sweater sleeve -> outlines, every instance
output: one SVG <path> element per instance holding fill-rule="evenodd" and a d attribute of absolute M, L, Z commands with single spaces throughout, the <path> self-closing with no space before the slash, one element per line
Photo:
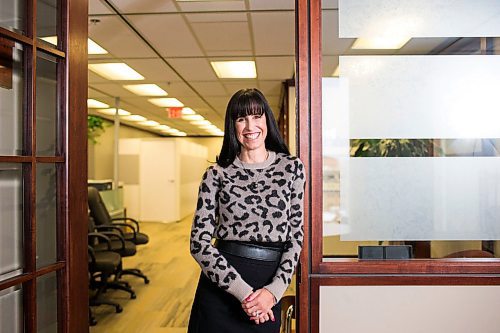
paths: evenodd
<path fill-rule="evenodd" d="M 294 271 L 299 259 L 302 248 L 304 235 L 303 226 L 303 205 L 305 182 L 305 178 L 304 166 L 298 158 L 294 162 L 293 171 L 296 175 L 293 182 L 291 195 L 289 220 L 290 230 L 290 235 L 289 244 L 283 253 L 281 259 L 280 264 L 271 283 L 265 286 L 275 297 L 277 302 L 280 300 L 287 288 L 291 282 Z"/>
<path fill-rule="evenodd" d="M 216 229 L 216 224 L 218 220 L 218 200 L 220 185 L 220 172 L 213 165 L 206 170 L 200 183 L 196 212 L 193 221 L 190 239 L 190 250 L 193 257 L 197 261 L 205 275 L 214 283 L 234 296 L 241 302 L 252 293 L 253 288 L 245 282 L 235 268 L 231 266 L 220 252 L 212 245 L 211 241 Z"/>

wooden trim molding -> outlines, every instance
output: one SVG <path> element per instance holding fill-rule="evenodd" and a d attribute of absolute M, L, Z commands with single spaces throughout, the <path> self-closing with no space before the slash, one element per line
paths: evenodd
<path fill-rule="evenodd" d="M 64 186 L 64 195 L 66 202 L 64 213 L 66 235 L 64 244 L 66 263 L 66 269 L 61 282 L 67 292 L 63 305 L 66 316 L 66 321 L 62 323 L 64 332 L 84 333 L 88 332 L 88 306 L 87 241 L 87 149 L 87 44 L 88 28 L 87 15 L 81 15 L 88 12 L 88 2 L 84 0 L 67 0 L 63 6 L 62 25 L 68 29 L 62 29 L 64 39 L 63 43 L 66 56 L 66 95 L 64 99 L 65 103 L 65 144 L 67 157 L 65 170 L 67 182 Z"/>

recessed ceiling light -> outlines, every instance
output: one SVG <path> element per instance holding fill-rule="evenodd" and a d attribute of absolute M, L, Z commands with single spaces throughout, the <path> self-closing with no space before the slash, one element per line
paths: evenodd
<path fill-rule="evenodd" d="M 399 49 L 403 47 L 410 39 L 410 37 L 394 36 L 387 36 L 383 37 L 363 38 L 357 38 L 351 48 L 354 49 Z"/>
<path fill-rule="evenodd" d="M 90 108 L 109 108 L 109 105 L 94 99 L 87 99 L 87 107 Z"/>
<path fill-rule="evenodd" d="M 124 85 L 123 87 L 131 92 L 140 96 L 166 96 L 169 94 L 168 93 L 155 84 L 137 84 L 135 85 Z"/>
<path fill-rule="evenodd" d="M 161 125 L 158 122 L 150 120 L 142 122 L 139 122 L 139 126 L 140 125 L 151 127 L 155 127 Z"/>
<path fill-rule="evenodd" d="M 186 136 L 188 135 L 184 132 L 176 132 L 178 133 L 173 133 L 173 135 L 178 136 Z"/>
<path fill-rule="evenodd" d="M 185 115 L 195 115 L 196 113 L 195 111 L 190 108 L 186 107 L 182 109 L 182 113 L 183 117 Z"/>
<path fill-rule="evenodd" d="M 172 128 L 166 125 L 160 125 L 155 127 L 154 128 L 161 131 L 168 131 Z"/>
<path fill-rule="evenodd" d="M 180 131 L 174 128 L 172 128 L 167 132 L 173 133 L 171 134 L 177 133 L 181 132 Z"/>
<path fill-rule="evenodd" d="M 204 120 L 204 117 L 200 115 L 184 115 L 183 114 L 182 119 L 192 121 L 199 121 Z"/>
<path fill-rule="evenodd" d="M 108 51 L 103 48 L 95 42 L 89 38 L 88 39 L 88 54 L 90 55 L 103 54 L 108 54 Z M 39 38 L 53 45 L 57 46 L 58 40 L 57 36 L 49 36 L 47 37 L 43 37 Z"/>
<path fill-rule="evenodd" d="M 254 61 L 215 61 L 210 63 L 219 78 L 257 78 L 255 63 Z"/>
<path fill-rule="evenodd" d="M 110 108 L 106 109 L 102 109 L 96 110 L 99 112 L 103 114 L 110 115 L 114 116 L 116 113 L 116 109 L 114 108 Z M 131 114 L 131 113 L 125 110 L 121 109 L 118 110 L 118 115 L 121 116 L 130 116 Z"/>
<path fill-rule="evenodd" d="M 144 80 L 144 77 L 137 72 L 126 64 L 124 63 L 97 63 L 93 64 L 88 64 L 89 69 L 101 76 L 109 80 Z"/>
<path fill-rule="evenodd" d="M 146 121 L 147 119 L 145 117 L 138 115 L 131 115 L 123 117 L 124 120 L 136 122 Z"/>
<path fill-rule="evenodd" d="M 175 98 L 157 98 L 153 99 L 148 99 L 149 102 L 160 107 L 182 107 L 185 105 L 184 104 Z"/>
<path fill-rule="evenodd" d="M 196 125 L 211 125 L 211 122 L 207 120 L 200 120 L 198 121 L 190 121 L 191 124 Z"/>

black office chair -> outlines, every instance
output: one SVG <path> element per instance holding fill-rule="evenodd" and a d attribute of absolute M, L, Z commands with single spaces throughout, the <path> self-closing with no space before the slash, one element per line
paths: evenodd
<path fill-rule="evenodd" d="M 88 204 L 91 211 L 91 216 L 94 218 L 96 226 L 119 226 L 131 230 L 131 232 L 123 232 L 124 239 L 132 242 L 137 245 L 147 244 L 149 241 L 148 235 L 140 232 L 139 222 L 136 220 L 128 217 L 118 218 L 111 218 L 111 217 L 105 205 L 99 192 L 96 188 L 88 186 Z M 117 222 L 119 221 L 125 221 L 123 222 Z"/>
<path fill-rule="evenodd" d="M 89 228 L 93 231 L 97 231 L 105 235 L 110 238 L 110 244 L 111 250 L 117 253 L 122 257 L 129 257 L 135 255 L 137 251 L 136 246 L 132 241 L 125 240 L 123 231 L 117 225 L 95 225 L 93 216 L 94 216 L 93 208 L 99 207 L 99 205 L 92 206 L 89 204 L 90 213 L 89 224 Z M 118 280 L 124 275 L 133 275 L 144 279 L 145 284 L 149 284 L 149 279 L 143 274 L 141 270 L 135 268 L 123 269 L 121 263 L 119 269 L 115 276 L 115 281 L 122 283 L 129 288 L 128 283 Z M 103 251 L 107 251 L 108 247 L 106 243 L 101 242 L 92 244 L 94 251 L 98 252 Z M 131 294 L 131 298 L 135 298 L 135 294 Z"/>
<path fill-rule="evenodd" d="M 117 303 L 103 298 L 103 293 L 109 288 L 115 288 L 119 286 L 112 282 L 109 282 L 109 278 L 118 271 L 121 261 L 120 255 L 111 251 L 110 239 L 103 235 L 96 233 L 91 233 L 89 236 L 89 240 L 93 238 L 101 238 L 107 245 L 108 251 L 95 252 L 91 245 L 88 246 L 89 270 L 89 286 L 91 290 L 96 290 L 95 294 L 89 298 L 89 321 L 91 326 L 98 324 L 92 313 L 91 306 L 108 305 L 114 306 L 117 314 L 123 311 L 122 307 Z"/>

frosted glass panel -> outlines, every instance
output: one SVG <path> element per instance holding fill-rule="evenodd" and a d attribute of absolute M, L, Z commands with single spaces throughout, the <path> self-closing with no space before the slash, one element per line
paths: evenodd
<path fill-rule="evenodd" d="M 36 245 L 37 255 L 36 266 L 39 268 L 56 262 L 57 256 L 57 245 L 56 241 L 57 237 L 57 216 L 56 212 L 57 204 L 57 177 L 55 164 L 50 163 L 48 164 L 37 164 L 37 168 L 36 175 L 37 179 L 36 186 L 36 225 L 37 229 L 36 238 L 37 238 Z"/>
<path fill-rule="evenodd" d="M 371 37 L 392 35 L 396 34 L 411 37 L 491 37 L 500 35 L 500 1 L 495 0 L 382 0 L 339 0 L 339 38 Z"/>
<path fill-rule="evenodd" d="M 21 286 L 14 287 L 3 290 L 0 291 L 0 332 L 11 333 L 19 333 L 24 332 L 23 327 L 23 298 Z"/>
<path fill-rule="evenodd" d="M 463 240 L 500 239 L 500 172 L 500 157 L 482 157 L 382 158 L 352 158 L 341 164 L 341 210 L 346 213 L 341 218 L 341 223 L 344 227 L 344 233 L 340 235 L 342 240 Z"/>
<path fill-rule="evenodd" d="M 497 101 L 491 96 L 496 96 L 500 90 L 500 56 L 494 55 L 485 56 L 477 55 L 443 55 L 439 56 L 340 56 L 340 76 L 348 81 L 348 94 L 350 130 L 349 138 L 491 138 L 500 137 L 500 114 Z"/>
<path fill-rule="evenodd" d="M 58 288 L 57 277 L 55 273 L 50 273 L 37 278 L 37 333 L 47 333 L 58 332 L 57 318 L 58 314 L 57 300 Z"/>

